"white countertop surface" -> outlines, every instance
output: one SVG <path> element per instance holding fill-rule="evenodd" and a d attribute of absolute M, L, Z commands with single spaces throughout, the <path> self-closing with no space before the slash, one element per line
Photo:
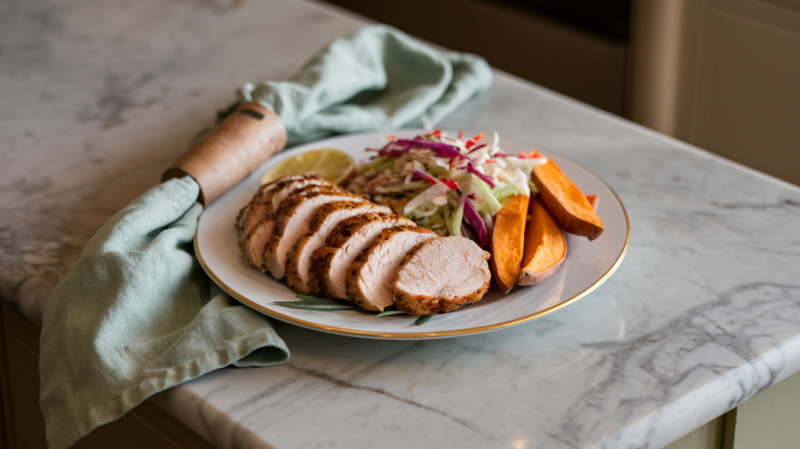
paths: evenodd
<path fill-rule="evenodd" d="M 374 447 L 547 448 L 660 448 L 800 369 L 800 189 L 736 165 L 508 75 L 497 73 L 494 87 L 445 120 L 442 127 L 493 130 L 510 139 L 540 143 L 569 156 L 597 172 L 614 188 L 628 210 L 632 240 L 624 262 L 608 282 L 573 305 L 533 322 L 486 334 L 423 342 L 367 340 L 336 336 L 276 323 L 292 354 L 289 363 L 275 367 L 219 370 L 158 395 L 155 402 L 222 448 Z M 222 0 L 161 2 L 36 0 L 0 4 L 0 295 L 34 323 L 40 323 L 49 292 L 70 268 L 88 239 L 111 215 L 157 182 L 163 170 L 187 148 L 187 141 L 233 99 L 233 88 L 246 81 L 286 78 L 332 39 L 348 34 L 366 22 L 321 5 L 285 0 L 247 0 L 241 7 Z"/>

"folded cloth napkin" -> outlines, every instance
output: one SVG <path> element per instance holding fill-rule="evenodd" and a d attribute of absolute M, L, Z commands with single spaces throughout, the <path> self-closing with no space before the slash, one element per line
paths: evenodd
<path fill-rule="evenodd" d="M 117 419 L 151 395 L 224 366 L 266 366 L 286 362 L 290 353 L 266 317 L 234 301 L 207 278 L 193 255 L 192 243 L 202 206 L 196 202 L 200 187 L 191 177 L 172 179 L 152 189 L 114 216 L 93 237 L 70 272 L 52 292 L 44 317 L 40 350 L 41 404 L 46 423 L 48 443 L 52 449 L 67 448 L 98 426 Z M 393 29 L 379 26 L 363 28 L 351 37 L 335 41 L 290 81 L 245 86 L 239 91 L 243 98 L 256 100 L 277 112 L 287 129 L 291 143 L 299 143 L 338 133 L 396 128 L 412 124 L 433 124 L 491 83 L 491 72 L 486 62 L 476 56 L 435 52 Z"/>
<path fill-rule="evenodd" d="M 293 78 L 287 81 L 269 81 L 256 86 L 248 83 L 239 90 L 240 99 L 250 101 L 256 101 L 269 107 L 279 115 L 286 127 L 289 145 L 326 137 L 330 135 L 382 130 L 392 130 L 410 126 L 433 126 L 478 92 L 488 89 L 492 81 L 491 69 L 482 58 L 473 55 L 453 52 L 440 53 L 390 27 L 374 26 L 364 28 L 349 37 L 335 41 L 311 61 Z"/>

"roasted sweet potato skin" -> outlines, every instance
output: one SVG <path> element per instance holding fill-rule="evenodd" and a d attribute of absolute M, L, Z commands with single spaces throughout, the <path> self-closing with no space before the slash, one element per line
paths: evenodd
<path fill-rule="evenodd" d="M 513 287 L 520 273 L 523 254 L 526 222 L 529 199 L 527 195 L 518 194 L 509 198 L 495 217 L 490 249 L 491 253 L 491 270 L 496 284 L 503 293 L 508 293 Z"/>
<path fill-rule="evenodd" d="M 517 285 L 528 286 L 537 284 L 553 274 L 560 268 L 566 258 L 567 250 L 566 239 L 562 230 L 536 198 L 532 196 L 529 211 L 530 219 L 526 225 L 524 248 L 521 271 L 516 281 Z"/>
<path fill-rule="evenodd" d="M 531 178 L 539 191 L 542 204 L 561 228 L 567 232 L 578 235 L 585 236 L 591 240 L 597 239 L 603 231 L 602 223 L 584 194 L 571 182 L 552 159 L 545 164 L 536 166 L 532 169 Z"/>

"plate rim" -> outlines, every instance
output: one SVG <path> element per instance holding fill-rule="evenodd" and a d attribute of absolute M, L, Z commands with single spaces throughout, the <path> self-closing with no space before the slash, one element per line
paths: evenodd
<path fill-rule="evenodd" d="M 208 266 L 203 257 L 198 244 L 199 226 L 193 239 L 193 245 L 196 256 L 205 273 L 219 286 L 227 293 L 245 305 L 268 316 L 288 323 L 315 330 L 341 335 L 364 338 L 405 340 L 410 339 L 421 339 L 444 338 L 482 333 L 506 328 L 525 323 L 555 312 L 577 301 L 592 292 L 605 282 L 620 266 L 629 248 L 630 236 L 630 221 L 626 208 L 614 189 L 597 173 L 571 158 L 544 146 L 520 142 L 510 139 L 503 139 L 509 142 L 518 144 L 531 145 L 546 152 L 552 152 L 578 166 L 592 175 L 611 192 L 622 210 L 626 226 L 626 237 L 622 248 L 615 261 L 609 269 L 592 284 L 572 297 L 548 308 L 526 316 L 499 323 L 462 329 L 430 332 L 405 332 L 401 333 L 357 330 L 326 325 L 300 319 L 277 312 L 260 305 L 242 295 L 219 278 Z M 358 133 L 334 137 L 352 137 L 376 134 L 377 133 Z"/>

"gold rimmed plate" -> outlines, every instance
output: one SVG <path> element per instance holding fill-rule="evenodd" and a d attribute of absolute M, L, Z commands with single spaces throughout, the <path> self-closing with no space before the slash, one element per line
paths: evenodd
<path fill-rule="evenodd" d="M 376 319 L 375 314 L 352 310 L 326 311 L 291 309 L 273 305 L 277 301 L 298 300 L 288 286 L 244 262 L 238 245 L 234 222 L 239 210 L 248 203 L 257 189 L 263 174 L 283 159 L 299 152 L 322 148 L 335 148 L 350 153 L 357 161 L 366 158 L 365 148 L 380 148 L 385 142 L 386 133 L 371 133 L 331 138 L 296 147 L 268 161 L 249 177 L 205 210 L 200 218 L 194 244 L 197 257 L 205 271 L 225 291 L 244 304 L 273 318 L 307 328 L 336 334 L 375 339 L 423 339 L 442 338 L 486 332 L 516 325 L 553 313 L 587 295 L 609 278 L 622 261 L 628 245 L 630 230 L 629 222 L 624 206 L 608 184 L 597 175 L 574 161 L 537 145 L 523 144 L 501 139 L 501 146 L 509 155 L 534 149 L 556 161 L 568 177 L 586 193 L 599 195 L 597 212 L 604 224 L 604 233 L 592 243 L 585 238 L 567 234 L 568 253 L 564 264 L 554 275 L 537 285 L 529 287 L 515 287 L 507 296 L 492 288 L 481 301 L 448 314 L 438 315 L 422 326 L 414 326 L 415 317 L 396 315 Z M 402 138 L 422 134 L 423 130 L 406 130 L 394 133 Z"/>

